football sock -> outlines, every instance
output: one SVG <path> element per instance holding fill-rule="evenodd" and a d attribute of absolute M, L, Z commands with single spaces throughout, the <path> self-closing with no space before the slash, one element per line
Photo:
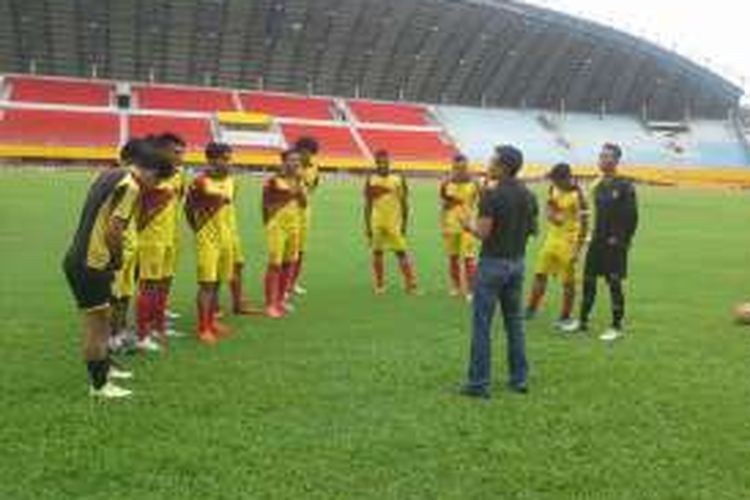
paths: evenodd
<path fill-rule="evenodd" d="M 102 388 L 106 383 L 109 370 L 109 361 L 106 359 L 102 360 L 90 360 L 86 362 L 89 377 L 92 387 L 97 390 Z"/>
<path fill-rule="evenodd" d="M 377 252 L 373 252 L 372 268 L 373 276 L 376 288 L 384 288 L 384 256 L 383 252 L 375 251 Z"/>
<path fill-rule="evenodd" d="M 570 318 L 574 306 L 575 296 L 575 283 L 568 284 L 563 284 L 563 297 L 561 314 L 560 319 L 566 320 Z"/>
<path fill-rule="evenodd" d="M 297 261 L 296 261 L 293 269 L 290 287 L 292 290 L 295 287 L 300 277 L 303 265 L 304 253 L 300 251 L 299 256 Z"/>
<path fill-rule="evenodd" d="M 546 291 L 547 279 L 543 276 L 539 275 L 535 278 L 532 290 L 527 307 L 528 310 L 536 312 L 538 310 Z"/>
<path fill-rule="evenodd" d="M 461 271 L 460 266 L 459 257 L 455 255 L 451 255 L 449 258 L 449 273 L 451 281 L 451 284 L 454 290 L 461 290 Z"/>
<path fill-rule="evenodd" d="M 408 290 L 416 289 L 416 279 L 412 263 L 407 254 L 402 254 L 398 256 L 399 265 L 404 278 L 405 286 Z"/>
<path fill-rule="evenodd" d="M 469 257 L 464 259 L 465 278 L 466 280 L 467 291 L 473 290 L 476 273 L 476 261 L 473 257 Z"/>
<path fill-rule="evenodd" d="M 150 327 L 152 326 L 154 302 L 155 304 L 153 287 L 141 285 L 138 294 L 136 306 L 136 321 L 137 335 L 140 341 L 141 340 L 145 339 L 149 334 Z"/>
<path fill-rule="evenodd" d="M 265 276 L 265 289 L 266 307 L 272 307 L 277 306 L 279 302 L 280 291 L 279 289 L 281 269 L 278 265 L 269 264 Z"/>

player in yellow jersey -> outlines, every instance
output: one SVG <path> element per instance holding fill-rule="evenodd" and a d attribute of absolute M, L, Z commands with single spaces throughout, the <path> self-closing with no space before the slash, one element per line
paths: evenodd
<path fill-rule="evenodd" d="M 128 323 L 127 319 L 130 302 L 135 290 L 137 255 L 137 234 L 136 227 L 137 207 L 123 233 L 123 243 L 122 266 L 115 274 L 112 289 L 112 333 L 110 346 L 115 352 L 120 350 L 128 340 Z M 140 139 L 131 139 L 121 148 L 118 168 L 133 168 L 138 150 L 144 142 Z"/>
<path fill-rule="evenodd" d="M 451 282 L 450 295 L 455 296 L 462 294 L 469 297 L 473 281 L 476 270 L 476 239 L 463 228 L 462 220 L 475 217 L 480 193 L 480 188 L 477 182 L 473 180 L 469 172 L 468 159 L 462 155 L 454 157 L 451 176 L 442 182 L 440 188 L 441 210 L 441 223 L 445 249 L 449 259 L 449 274 Z"/>
<path fill-rule="evenodd" d="M 574 304 L 576 289 L 576 265 L 588 231 L 588 206 L 581 188 L 575 183 L 569 164 L 554 165 L 548 176 L 551 182 L 549 190 L 546 213 L 548 221 L 547 234 L 538 258 L 534 283 L 527 307 L 527 319 L 533 318 L 537 312 L 546 291 L 548 276 L 553 275 L 559 278 L 563 287 L 563 298 L 562 309 L 557 326 L 564 329 L 572 320 L 571 315 Z"/>
<path fill-rule="evenodd" d="M 185 211 L 188 222 L 195 234 L 197 253 L 197 278 L 199 287 L 196 300 L 198 315 L 198 339 L 208 344 L 214 344 L 218 337 L 229 331 L 216 320 L 216 305 L 218 301 L 218 290 L 220 283 L 229 283 L 233 277 L 235 237 L 233 233 L 234 189 L 234 181 L 230 174 L 231 149 L 228 145 L 213 142 L 206 145 L 205 154 L 209 166 L 204 172 L 197 176 L 191 184 L 186 198 Z"/>
<path fill-rule="evenodd" d="M 291 284 L 294 270 L 299 256 L 302 215 L 307 203 L 307 198 L 299 176 L 299 171 L 302 165 L 302 155 L 295 150 L 289 150 L 282 153 L 282 164 L 279 172 L 266 181 L 263 190 L 262 209 L 268 248 L 268 265 L 265 279 L 266 315 L 272 318 L 281 318 L 288 312 L 284 302 Z"/>
<path fill-rule="evenodd" d="M 130 168 L 116 168 L 102 173 L 90 187 L 73 240 L 65 256 L 63 266 L 66 277 L 77 304 L 83 314 L 84 336 L 84 355 L 90 380 L 90 394 L 97 397 L 114 398 L 129 396 L 132 392 L 116 386 L 110 382 L 110 378 L 131 378 L 131 373 L 111 371 L 107 348 L 109 337 L 111 333 L 111 298 L 114 273 L 122 267 L 125 241 L 124 233 L 137 208 L 142 189 L 147 189 L 156 183 L 159 176 L 170 175 L 170 165 L 153 149 L 142 146 L 135 156 L 135 166 Z"/>
<path fill-rule="evenodd" d="M 145 351 L 157 351 L 161 348 L 154 338 L 155 335 L 166 346 L 166 311 L 169 293 L 176 266 L 176 246 L 178 226 L 178 212 L 185 189 L 183 173 L 181 167 L 184 150 L 184 141 L 173 134 L 168 133 L 147 140 L 164 154 L 173 166 L 173 174 L 168 178 L 163 179 L 154 187 L 143 192 L 137 223 L 138 243 L 139 293 L 137 304 L 137 322 L 138 348 Z"/>
<path fill-rule="evenodd" d="M 304 295 L 308 292 L 298 283 L 307 250 L 307 245 L 312 215 L 311 199 L 320 182 L 320 173 L 318 165 L 314 159 L 319 150 L 319 145 L 316 139 L 312 137 L 304 136 L 296 140 L 294 149 L 298 151 L 302 158 L 302 165 L 299 172 L 300 177 L 307 196 L 308 202 L 301 219 L 300 247 L 298 262 L 293 272 L 292 281 L 290 288 L 292 292 L 298 295 Z"/>
<path fill-rule="evenodd" d="M 375 294 L 385 294 L 384 269 L 384 252 L 388 250 L 393 251 L 397 257 L 404 280 L 407 293 L 416 293 L 417 285 L 413 264 L 408 252 L 406 236 L 409 214 L 408 187 L 404 177 L 391 172 L 391 164 L 389 152 L 382 150 L 375 154 L 376 168 L 375 173 L 367 177 L 364 193 L 364 218 L 366 234 L 372 251 L 372 264 Z"/>

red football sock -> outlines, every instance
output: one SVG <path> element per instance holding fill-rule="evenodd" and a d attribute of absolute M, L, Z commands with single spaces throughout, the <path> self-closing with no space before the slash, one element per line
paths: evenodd
<path fill-rule="evenodd" d="M 210 330 L 211 322 L 211 316 L 212 316 L 210 308 L 207 308 L 199 293 L 197 300 L 198 319 L 199 323 L 198 332 L 200 334 Z"/>
<path fill-rule="evenodd" d="M 136 305 L 136 327 L 138 339 L 143 340 L 149 335 L 153 317 L 154 296 L 152 288 L 142 284 L 139 288 Z"/>
<path fill-rule="evenodd" d="M 409 255 L 399 255 L 398 258 L 399 264 L 402 274 L 404 278 L 405 286 L 407 290 L 412 290 L 416 288 L 416 279 L 412 263 L 408 256 Z"/>
<path fill-rule="evenodd" d="M 269 264 L 265 276 L 265 289 L 266 307 L 273 307 L 278 305 L 279 301 L 279 289 L 281 269 L 276 265 Z"/>
<path fill-rule="evenodd" d="M 449 258 L 449 272 L 452 286 L 454 290 L 460 290 L 461 286 L 461 273 L 460 266 L 459 257 L 455 255 L 451 255 Z"/>
<path fill-rule="evenodd" d="M 476 274 L 476 260 L 472 257 L 468 257 L 464 259 L 464 264 L 465 276 L 468 290 L 471 291 L 474 287 L 474 281 Z"/>
<path fill-rule="evenodd" d="M 166 329 L 166 310 L 168 299 L 168 293 L 166 289 L 160 287 L 155 291 L 154 298 L 153 326 L 156 331 L 161 334 L 165 333 Z"/>
<path fill-rule="evenodd" d="M 373 276 L 376 288 L 384 288 L 384 256 L 383 252 L 375 251 L 377 252 L 373 252 L 372 267 Z"/>

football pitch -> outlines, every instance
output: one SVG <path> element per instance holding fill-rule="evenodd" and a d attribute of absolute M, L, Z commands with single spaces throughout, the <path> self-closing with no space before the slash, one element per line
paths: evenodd
<path fill-rule="evenodd" d="M 310 498 L 735 499 L 750 498 L 750 329 L 731 324 L 731 307 L 750 292 L 750 206 L 747 193 L 640 187 L 641 224 L 632 253 L 627 325 L 630 336 L 610 347 L 595 335 L 608 324 L 608 292 L 601 286 L 592 335 L 563 337 L 551 328 L 558 309 L 559 291 L 554 283 L 544 312 L 527 328 L 531 394 L 519 397 L 504 390 L 505 358 L 503 335 L 495 335 L 494 356 L 495 392 L 490 402 L 467 400 L 455 394 L 465 375 L 469 333 L 468 304 L 447 296 L 447 273 L 438 226 L 437 181 L 411 181 L 413 214 L 410 237 L 424 296 L 404 296 L 394 260 L 389 260 L 389 293 L 384 297 L 373 296 L 361 214 L 362 179 L 327 179 L 316 196 L 311 242 L 303 281 L 310 292 L 287 320 L 228 319 L 236 334 L 212 349 L 190 338 L 173 340 L 169 354 L 126 358 L 137 378 L 125 386 L 135 390 L 132 400 L 100 402 L 88 398 L 77 316 L 60 268 L 91 174 L 84 172 L 0 170 L 0 310 L 3 328 L 0 337 L 0 499 L 87 498 L 118 499 L 187 498 Z M 243 176 L 238 207 L 248 265 L 246 281 L 252 300 L 260 301 L 265 252 L 260 220 L 259 180 Z M 195 293 L 192 238 L 186 229 L 172 307 L 183 314 L 178 327 L 192 333 Z M 536 241 L 529 250 L 530 270 L 535 256 Z"/>

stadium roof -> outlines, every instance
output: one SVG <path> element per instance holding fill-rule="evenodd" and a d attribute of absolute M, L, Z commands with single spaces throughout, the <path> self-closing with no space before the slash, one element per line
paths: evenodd
<path fill-rule="evenodd" d="M 21 72 L 214 85 L 384 99 L 485 106 L 558 108 L 563 101 L 566 109 L 593 112 L 640 113 L 647 104 L 650 118 L 681 119 L 688 108 L 693 116 L 723 117 L 738 104 L 742 91 L 723 78 L 671 52 L 608 27 L 518 2 L 499 0 L 0 0 L 0 72 Z"/>

